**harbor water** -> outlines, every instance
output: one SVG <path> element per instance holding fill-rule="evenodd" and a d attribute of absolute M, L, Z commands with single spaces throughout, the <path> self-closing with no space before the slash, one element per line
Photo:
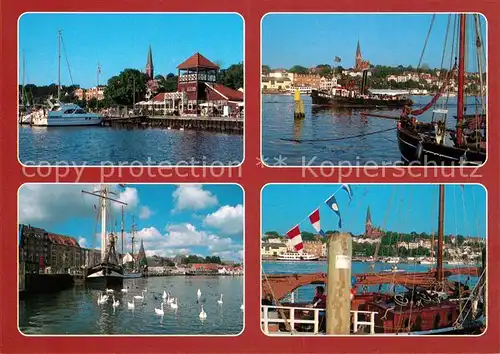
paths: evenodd
<path fill-rule="evenodd" d="M 42 294 L 32 295 L 19 302 L 19 327 L 21 332 L 28 335 L 100 335 L 104 334 L 117 335 L 238 335 L 243 329 L 243 311 L 240 307 L 243 303 L 243 277 L 223 276 L 171 276 L 133 279 L 124 281 L 124 287 L 128 287 L 128 293 L 114 291 L 115 298 L 120 301 L 119 307 L 113 308 L 111 296 L 108 302 L 99 306 L 97 298 L 102 291 L 80 286 L 53 294 Z M 163 302 L 162 295 L 164 290 L 170 293 L 172 297 L 178 298 L 178 309 L 174 309 L 165 303 L 163 316 L 157 315 L 154 310 Z M 142 300 L 135 299 L 135 309 L 128 309 L 127 302 L 132 302 L 133 295 L 141 295 L 142 289 L 147 289 Z M 199 319 L 202 304 L 207 317 L 204 321 Z M 221 294 L 223 294 L 223 304 L 218 303 Z M 202 291 L 198 302 L 197 289 Z"/>
<path fill-rule="evenodd" d="M 297 262 L 270 261 L 262 261 L 263 282 L 265 279 L 265 275 L 278 274 L 296 274 L 319 273 L 327 273 L 327 261 Z M 372 272 L 381 272 L 392 269 L 393 264 L 378 262 L 374 263 L 374 270 L 371 269 L 372 262 L 352 262 L 352 275 L 361 274 Z M 295 293 L 295 302 L 310 302 L 313 298 L 316 285 L 307 285 L 299 288 Z M 410 263 L 397 264 L 397 269 L 409 272 L 425 272 L 436 266 Z M 374 291 L 380 291 L 384 292 L 393 291 L 400 292 L 406 289 L 400 285 L 393 288 L 391 284 L 385 284 L 380 287 L 378 286 L 370 286 L 367 290 Z M 454 281 L 468 282 L 468 286 L 474 286 L 477 282 L 477 278 L 457 275 L 447 278 Z M 458 267 L 444 264 L 443 267 L 456 268 Z"/>
<path fill-rule="evenodd" d="M 368 112 L 399 117 L 403 109 L 378 109 L 374 110 L 358 109 L 342 109 L 327 107 L 312 106 L 310 95 L 302 95 L 305 107 L 305 119 L 294 120 L 293 114 L 294 108 L 293 96 L 287 95 L 262 95 L 262 155 L 268 165 L 275 166 L 315 166 L 319 165 L 328 166 L 337 165 L 342 162 L 348 162 L 352 166 L 394 165 L 400 161 L 400 154 L 397 142 L 396 129 L 397 122 L 393 120 L 362 116 L 360 112 Z M 449 111 L 447 119 L 447 127 L 453 130 L 456 123 L 456 97 L 449 97 L 447 107 Z M 415 103 L 412 109 L 421 108 L 433 98 L 430 96 L 411 96 Z M 419 121 L 430 122 L 433 114 L 432 109 L 417 117 Z M 473 97 L 468 97 L 467 112 L 472 113 L 476 111 L 476 103 Z M 439 98 L 436 108 L 443 106 L 447 98 Z M 295 140 L 306 140 L 301 143 Z"/>
<path fill-rule="evenodd" d="M 93 127 L 32 127 L 24 125 L 19 127 L 19 158 L 22 163 L 32 165 L 64 163 L 78 165 L 119 165 L 128 166 L 132 164 L 139 165 L 161 165 L 167 167 L 173 165 L 190 165 L 207 166 L 238 165 L 243 159 L 243 137 L 239 135 L 233 135 L 201 131 L 175 130 L 156 128 L 137 129 Z"/>

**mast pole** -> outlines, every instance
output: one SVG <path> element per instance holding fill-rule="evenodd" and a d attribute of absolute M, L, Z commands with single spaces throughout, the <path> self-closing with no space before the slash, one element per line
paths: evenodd
<path fill-rule="evenodd" d="M 101 201 L 101 262 L 104 262 L 105 258 L 106 248 L 107 242 L 106 227 L 106 223 L 107 193 L 107 189 L 106 185 L 103 184 L 101 187 L 101 196 L 102 194 Z"/>
<path fill-rule="evenodd" d="M 466 14 L 460 14 L 460 32 L 459 39 L 459 63 L 458 67 L 459 71 L 458 76 L 458 84 L 457 107 L 457 142 L 460 147 L 463 143 L 463 133 L 461 125 L 463 120 L 464 112 L 464 87 L 465 79 L 464 81 L 465 71 L 465 47 L 466 25 Z"/>
<path fill-rule="evenodd" d="M 23 66 L 22 83 L 22 92 L 21 103 L 24 108 L 25 102 L 25 58 L 24 49 L 23 51 Z"/>
<path fill-rule="evenodd" d="M 99 61 L 98 60 L 97 73 L 97 79 L 96 102 L 96 113 L 98 110 L 99 92 L 99 77 L 101 70 Z M 122 207 L 122 213 L 123 211 L 123 205 Z M 122 250 L 123 252 L 123 249 Z"/>
<path fill-rule="evenodd" d="M 437 262 L 437 269 L 436 278 L 439 283 L 443 280 L 443 249 L 444 227 L 444 207 L 445 189 L 443 184 L 439 184 L 439 210 L 438 221 L 439 219 L 438 228 L 438 239 Z"/>
<path fill-rule="evenodd" d="M 132 215 L 132 235 L 131 239 L 132 249 L 132 256 L 134 264 L 135 265 L 134 251 L 135 233 L 135 217 L 136 216 Z"/>
<path fill-rule="evenodd" d="M 122 214 L 121 225 L 121 242 L 122 240 L 121 250 L 122 258 L 124 254 L 124 207 L 122 204 L 122 211 L 121 209 Z"/>
<path fill-rule="evenodd" d="M 58 33 L 58 93 L 57 91 L 58 102 L 60 99 L 61 81 L 61 67 L 60 63 L 61 57 L 61 50 L 60 52 L 61 46 L 61 31 L 59 28 Z"/>

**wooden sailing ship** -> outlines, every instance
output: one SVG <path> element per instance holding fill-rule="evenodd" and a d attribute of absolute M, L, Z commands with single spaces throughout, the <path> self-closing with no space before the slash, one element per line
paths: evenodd
<path fill-rule="evenodd" d="M 420 109 L 412 110 L 408 107 L 405 107 L 397 126 L 397 132 L 398 144 L 403 162 L 410 164 L 431 165 L 460 165 L 471 166 L 484 164 L 486 157 L 486 103 L 484 97 L 486 84 L 483 79 L 484 74 L 483 61 L 485 62 L 483 41 L 481 31 L 481 22 L 480 15 L 476 14 L 469 15 L 458 14 L 458 62 L 454 64 L 446 75 L 439 91 L 427 105 Z M 471 37 L 475 40 L 480 86 L 479 95 L 475 98 L 476 112 L 472 114 L 466 114 L 467 102 L 464 90 L 466 86 L 466 28 L 469 16 L 474 19 L 474 33 Z M 455 129 L 446 129 L 446 123 L 448 111 L 447 107 L 433 109 L 433 118 L 430 123 L 418 122 L 416 117 L 436 106 L 438 100 L 449 89 L 451 80 L 456 77 L 458 85 L 456 121 Z M 452 47 L 451 55 L 455 55 Z M 451 21 L 451 14 L 448 20 Z"/>
<path fill-rule="evenodd" d="M 485 327 L 486 310 L 485 301 L 485 252 L 483 248 L 483 263 L 481 267 L 443 268 L 444 212 L 445 188 L 439 185 L 438 243 L 436 267 L 425 272 L 388 272 L 356 274 L 351 299 L 351 314 L 354 310 L 358 323 L 369 323 L 372 316 L 372 326 L 359 330 L 357 326 L 352 330 L 357 333 L 413 335 L 456 334 L 481 334 Z M 296 318 L 302 316 L 303 311 L 293 309 L 297 307 L 304 309 L 307 305 L 288 300 L 289 296 L 300 287 L 310 285 L 323 285 L 327 283 L 327 275 L 323 273 L 314 273 L 310 274 L 291 274 L 263 275 L 262 286 L 262 305 L 278 304 L 287 310 L 276 310 L 279 316 L 285 318 Z M 449 279 L 453 275 L 478 277 L 478 284 L 471 290 L 467 284 Z M 388 284 L 394 286 L 402 286 L 405 290 L 401 292 L 381 292 L 382 286 Z M 274 330 L 292 331 L 298 328 L 291 328 L 287 320 Z M 379 286 L 379 291 L 368 291 L 369 287 Z M 320 324 L 314 328 L 321 328 Z"/>

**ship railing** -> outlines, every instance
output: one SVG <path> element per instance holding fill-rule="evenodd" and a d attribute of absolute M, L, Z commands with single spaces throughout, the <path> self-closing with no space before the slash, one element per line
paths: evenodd
<path fill-rule="evenodd" d="M 261 323 L 264 334 L 270 334 L 274 332 L 270 330 L 270 325 L 288 324 L 291 329 L 291 333 L 299 333 L 295 329 L 297 324 L 313 324 L 313 334 L 318 334 L 320 329 L 320 312 L 325 312 L 326 309 L 289 306 L 284 306 L 262 305 L 261 318 Z M 352 332 L 357 333 L 363 326 L 368 326 L 370 334 L 375 334 L 375 318 L 376 312 L 367 311 L 351 310 L 351 316 Z M 297 317 L 295 313 L 297 311 L 306 311 L 313 312 L 313 317 L 305 319 Z M 286 319 L 279 316 L 279 312 L 283 313 L 284 310 L 288 315 Z M 369 315 L 369 321 L 360 318 L 359 315 L 363 315 L 363 318 Z"/>

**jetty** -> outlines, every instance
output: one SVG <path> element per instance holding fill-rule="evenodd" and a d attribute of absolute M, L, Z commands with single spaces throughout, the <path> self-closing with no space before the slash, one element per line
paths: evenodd
<path fill-rule="evenodd" d="M 137 128 L 149 128 L 149 127 L 170 129 L 183 130 L 209 131 L 233 134 L 243 134 L 244 118 L 228 117 L 189 116 L 177 116 L 171 115 L 167 116 L 159 115 L 139 115 L 135 116 L 108 116 L 103 118 L 102 126 L 114 127 Z"/>

